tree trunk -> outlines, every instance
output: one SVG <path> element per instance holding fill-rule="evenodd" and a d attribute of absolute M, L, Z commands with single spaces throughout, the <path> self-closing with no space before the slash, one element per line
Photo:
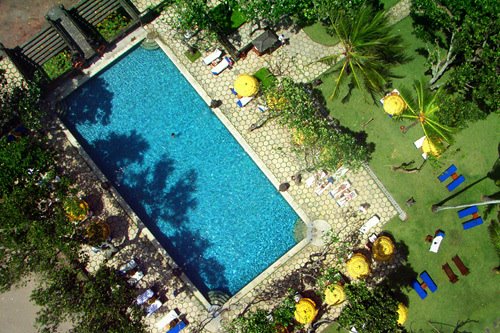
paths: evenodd
<path fill-rule="evenodd" d="M 445 59 L 441 60 L 440 54 L 438 45 L 435 50 L 437 54 L 437 58 L 433 64 L 431 64 L 432 77 L 429 83 L 431 90 L 437 89 L 440 86 L 435 84 L 437 80 L 439 80 L 449 67 L 454 61 L 456 57 L 456 54 L 454 54 L 454 45 L 453 45 L 455 33 L 452 33 L 449 48 Z"/>

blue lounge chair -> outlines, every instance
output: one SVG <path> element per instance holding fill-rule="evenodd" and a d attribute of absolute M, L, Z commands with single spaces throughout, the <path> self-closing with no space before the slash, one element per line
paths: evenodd
<path fill-rule="evenodd" d="M 417 280 L 413 280 L 412 283 L 412 287 L 417 293 L 421 299 L 425 299 L 427 296 L 427 292 L 422 288 L 420 284 Z"/>
<path fill-rule="evenodd" d="M 185 328 L 187 324 L 183 321 L 181 320 L 178 324 L 166 332 L 167 333 L 178 333 Z"/>
<path fill-rule="evenodd" d="M 435 292 L 437 290 L 437 286 L 426 271 L 425 271 L 420 274 L 420 276 L 421 278 L 431 292 Z"/>
<path fill-rule="evenodd" d="M 463 229 L 466 230 L 467 230 L 482 224 L 483 222 L 482 218 L 480 217 L 473 219 L 463 223 Z"/>
<path fill-rule="evenodd" d="M 446 169 L 443 173 L 438 176 L 439 181 L 442 182 L 443 182 L 453 174 L 456 173 L 457 169 L 457 168 L 453 163 L 451 166 Z"/>
<path fill-rule="evenodd" d="M 478 213 L 478 209 L 477 206 L 472 206 L 461 210 L 457 212 L 459 218 L 463 218 L 469 215 L 471 215 L 475 213 Z"/>
<path fill-rule="evenodd" d="M 447 188 L 450 192 L 457 188 L 457 187 L 465 181 L 465 179 L 463 175 L 460 175 L 458 178 L 454 179 L 451 183 L 447 185 Z"/>

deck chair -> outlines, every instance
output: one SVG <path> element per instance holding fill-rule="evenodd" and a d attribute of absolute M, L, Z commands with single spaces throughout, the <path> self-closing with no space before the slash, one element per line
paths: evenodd
<path fill-rule="evenodd" d="M 214 67 L 213 67 L 211 71 L 213 75 L 218 75 L 231 65 L 233 64 L 233 61 L 228 57 L 224 57 L 219 64 Z"/>
<path fill-rule="evenodd" d="M 158 310 L 163 304 L 160 300 L 156 299 L 155 301 L 146 308 L 146 317 L 148 317 L 150 316 Z"/>
<path fill-rule="evenodd" d="M 236 102 L 237 106 L 242 107 L 246 106 L 249 102 L 253 100 L 254 97 L 252 96 L 248 96 L 250 97 L 243 97 L 237 100 Z"/>
<path fill-rule="evenodd" d="M 214 61 L 218 59 L 222 54 L 222 51 L 218 49 L 215 50 L 204 58 L 203 57 L 202 61 L 205 65 L 209 65 Z"/>
<path fill-rule="evenodd" d="M 178 333 L 185 328 L 187 324 L 184 321 L 180 320 L 179 323 L 165 333 Z"/>
<path fill-rule="evenodd" d="M 165 328 L 170 325 L 173 321 L 179 318 L 179 316 L 176 310 L 172 310 L 160 319 L 155 325 L 157 328 L 161 330 Z"/>
<path fill-rule="evenodd" d="M 137 305 L 141 305 L 145 303 L 147 301 L 152 297 L 154 296 L 154 294 L 153 290 L 149 289 L 147 289 L 144 293 L 138 296 L 136 300 Z"/>

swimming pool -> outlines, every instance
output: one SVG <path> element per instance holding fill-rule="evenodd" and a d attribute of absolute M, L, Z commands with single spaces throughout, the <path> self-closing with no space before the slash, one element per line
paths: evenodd
<path fill-rule="evenodd" d="M 66 99 L 68 110 L 63 120 L 106 176 L 110 179 L 128 203 L 201 292 L 206 295 L 209 290 L 221 290 L 233 295 L 296 244 L 293 235 L 293 228 L 298 216 L 283 198 L 163 52 L 137 48 L 81 87 Z"/>

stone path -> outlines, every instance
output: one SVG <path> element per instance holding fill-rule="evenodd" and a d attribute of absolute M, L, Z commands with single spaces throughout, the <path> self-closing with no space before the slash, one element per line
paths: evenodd
<path fill-rule="evenodd" d="M 214 99 L 221 100 L 223 104 L 217 111 L 228 121 L 230 126 L 248 147 L 251 155 L 262 162 L 275 187 L 282 182 L 290 182 L 291 186 L 285 196 L 293 206 L 304 213 L 306 222 L 317 220 L 327 220 L 335 234 L 344 239 L 353 235 L 370 216 L 377 214 L 382 222 L 367 234 L 381 232 L 381 226 L 396 214 L 396 209 L 364 168 L 346 175 L 358 195 L 347 208 L 341 208 L 326 194 L 318 196 L 314 192 L 315 187 L 310 188 L 292 183 L 290 177 L 308 166 L 292 152 L 289 131 L 272 121 L 254 132 L 247 129 L 263 115 L 257 108 L 258 99 L 243 108 L 236 107 L 234 95 L 228 90 L 239 73 L 255 73 L 261 67 L 267 67 L 277 76 L 289 76 L 299 82 L 310 82 L 328 67 L 313 61 L 337 51 L 339 46 L 327 47 L 313 43 L 303 31 L 279 30 L 291 39 L 289 45 L 280 48 L 271 55 L 258 56 L 251 51 L 246 58 L 237 62 L 233 67 L 216 76 L 212 75 L 209 67 L 203 65 L 200 60 L 192 64 L 183 54 L 188 48 L 179 38 L 180 34 L 168 24 L 173 19 L 171 11 L 167 11 L 145 29 L 159 33 L 162 44 L 174 55 L 181 68 L 194 79 L 194 85 L 201 89 L 207 100 Z M 257 299 L 263 300 L 257 307 L 272 308 L 280 299 L 272 291 L 278 291 L 277 286 L 283 287 L 292 286 L 301 291 L 308 287 L 298 272 L 304 269 L 304 265 L 311 262 L 310 255 L 320 251 L 321 247 L 309 244 L 246 294 L 239 294 L 225 305 L 221 317 L 202 329 L 203 325 L 212 319 L 207 307 L 175 272 L 176 265 L 154 239 L 150 233 L 126 206 L 114 189 L 106 190 L 101 186 L 103 179 L 99 171 L 94 170 L 92 162 L 83 158 L 84 154 L 69 143 L 64 130 L 56 120 L 51 130 L 52 141 L 60 154 L 61 165 L 67 174 L 77 181 L 96 211 L 110 223 L 115 244 L 121 251 L 107 262 L 102 254 L 95 254 L 87 248 L 82 249 L 92 257 L 90 268 L 95 270 L 102 262 L 116 267 L 133 257 L 137 258 L 146 274 L 138 286 L 138 293 L 152 285 L 156 288 L 165 304 L 157 313 L 146 320 L 151 332 L 162 332 L 153 325 L 163 315 L 175 308 L 185 315 L 189 325 L 183 332 L 216 332 L 221 320 L 225 323 L 239 314 L 244 307 Z M 403 0 L 392 12 L 395 17 L 401 18 L 407 15 L 409 0 Z M 19 74 L 5 57 L 0 63 L 0 68 L 6 68 L 11 78 L 19 78 Z M 324 308 L 323 318 L 335 318 L 340 311 L 340 307 Z M 135 4 L 142 10 L 157 3 L 156 1 L 134 0 Z M 366 213 L 355 212 L 360 203 L 370 203 L 370 207 Z M 381 275 L 387 267 L 376 267 L 375 279 Z M 330 254 L 326 261 L 334 262 L 335 258 Z M 310 174 L 304 172 L 303 179 L 307 179 Z"/>

